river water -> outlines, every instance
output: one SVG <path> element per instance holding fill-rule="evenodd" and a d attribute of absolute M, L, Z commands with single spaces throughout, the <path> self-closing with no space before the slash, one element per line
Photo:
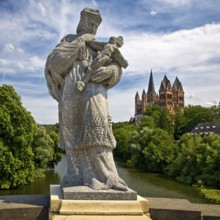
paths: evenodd
<path fill-rule="evenodd" d="M 116 160 L 116 164 L 118 171 L 120 177 L 125 180 L 129 187 L 134 190 L 140 195 L 144 197 L 174 198 L 183 199 L 187 199 L 192 202 L 199 203 L 210 203 L 210 201 L 204 199 L 196 189 L 188 185 L 183 184 L 178 182 L 159 174 L 143 172 L 133 168 L 127 167 L 125 163 L 117 161 Z M 54 170 L 50 170 L 46 171 L 45 177 L 40 178 L 36 179 L 33 183 L 24 186 L 18 189 L 10 190 L 0 190 L 0 195 L 19 195 L 42 194 L 49 194 L 49 190 L 50 184 L 59 184 L 60 180 L 65 175 L 67 168 L 67 164 L 65 154 L 62 159 L 55 168 Z"/>

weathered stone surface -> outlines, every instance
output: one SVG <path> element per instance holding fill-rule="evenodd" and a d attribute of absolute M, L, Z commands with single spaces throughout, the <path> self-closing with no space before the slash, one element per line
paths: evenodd
<path fill-rule="evenodd" d="M 172 210 L 164 209 L 166 210 L 160 209 L 158 210 L 152 209 L 150 211 L 151 216 L 154 216 L 153 220 L 187 220 L 201 220 L 201 212 L 197 211 L 176 210 Z"/>
<path fill-rule="evenodd" d="M 65 35 L 61 41 L 48 56 L 45 69 L 45 75 L 50 95 L 58 101 L 60 133 L 60 147 L 66 151 L 68 166 L 68 170 L 61 183 L 63 187 L 72 186 L 88 186 L 95 190 L 101 190 L 112 189 L 120 191 L 126 191 L 129 187 L 118 175 L 114 161 L 112 151 L 116 146 L 116 141 L 113 135 L 111 117 L 109 116 L 107 94 L 108 89 L 114 86 L 120 81 L 122 73 L 122 67 L 125 68 L 129 65 L 118 49 L 123 45 L 123 39 L 121 36 L 117 37 L 111 37 L 110 42 L 99 42 L 95 40 L 95 34 L 102 20 L 100 12 L 98 10 L 90 8 L 84 8 L 81 12 L 80 20 L 77 29 L 76 34 Z"/>
<path fill-rule="evenodd" d="M 106 201 L 100 200 L 95 200 L 91 201 L 87 200 L 62 200 L 61 209 L 60 207 L 59 213 L 62 215 L 114 215 L 143 215 L 143 212 L 140 205 L 138 201 L 128 201 L 126 200 L 122 201 L 116 200 L 118 201 L 112 200 L 104 200 Z"/>
<path fill-rule="evenodd" d="M 83 200 L 137 200 L 137 193 L 131 189 L 129 189 L 126 191 L 120 191 L 111 189 L 107 190 L 94 190 L 89 187 L 85 186 L 76 186 L 74 187 L 66 187 L 62 188 L 63 197 L 64 199 Z"/>
<path fill-rule="evenodd" d="M 140 216 L 135 216 L 119 215 L 115 216 L 117 215 L 111 216 L 113 215 L 104 215 L 100 216 L 94 215 L 86 215 L 88 216 L 80 215 L 76 215 L 72 216 L 62 215 L 51 214 L 50 216 L 50 220 L 151 220 L 148 216 L 144 215 Z"/>
<path fill-rule="evenodd" d="M 201 219 L 200 220 L 220 220 L 220 205 L 210 204 L 198 204 L 192 203 L 186 200 L 180 199 L 152 198 L 148 198 L 150 205 L 149 209 L 153 220 L 166 218 L 170 220 L 180 219 L 177 214 L 179 210 L 179 216 L 186 217 L 186 216 L 191 220 L 199 210 Z M 0 220 L 32 220 L 36 219 L 41 220 L 47 220 L 49 215 L 48 213 L 50 208 L 50 195 L 28 195 L 24 196 L 18 195 L 13 196 L 0 196 Z M 90 215 L 86 216 L 78 215 L 72 216 L 62 215 L 58 215 L 59 209 L 54 213 L 50 213 L 50 219 L 57 220 L 65 219 L 66 220 L 131 220 L 137 220 L 146 219 L 142 216 L 135 216 L 135 218 L 132 216 L 106 216 Z M 62 196 L 60 191 L 60 196 L 53 194 L 53 198 L 59 200 Z M 143 212 L 147 213 L 148 211 L 142 208 Z M 138 195 L 139 202 L 141 200 Z M 62 198 L 59 205 L 60 206 Z"/>
<path fill-rule="evenodd" d="M 61 206 L 61 202 L 63 198 L 63 196 L 61 190 L 60 185 L 50 185 L 50 211 L 53 212 L 59 212 L 60 206 Z"/>
<path fill-rule="evenodd" d="M 138 196 L 136 200 L 82 200 L 64 199 L 61 193 L 61 189 L 59 185 L 51 185 L 50 206 L 50 219 L 86 219 L 102 219 L 102 220 L 106 219 L 131 220 L 135 220 L 139 219 L 146 220 L 150 220 L 149 215 L 149 203 L 145 198 Z M 93 190 L 88 187 L 89 191 Z M 79 192 L 80 190 L 78 186 Z"/>
<path fill-rule="evenodd" d="M 43 220 L 48 220 L 49 208 L 49 195 L 13 195 L 11 196 L 0 196 L 0 220 L 32 220 L 36 219 Z"/>

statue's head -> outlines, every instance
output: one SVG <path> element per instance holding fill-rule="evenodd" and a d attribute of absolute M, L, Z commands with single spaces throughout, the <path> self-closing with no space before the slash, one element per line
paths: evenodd
<path fill-rule="evenodd" d="M 123 38 L 122 36 L 119 36 L 116 38 L 116 42 L 118 47 L 122 47 L 124 43 Z"/>
<path fill-rule="evenodd" d="M 114 44 L 118 47 L 122 47 L 124 42 L 123 41 L 123 37 L 121 36 L 116 37 L 112 36 L 111 38 L 110 36 L 109 43 Z"/>
<path fill-rule="evenodd" d="M 87 34 L 87 33 L 95 35 L 97 31 L 98 26 L 99 26 L 102 20 L 101 15 L 99 11 L 99 10 L 94 9 L 90 8 L 85 8 L 81 11 L 81 15 L 79 23 L 77 27 L 77 34 Z"/>

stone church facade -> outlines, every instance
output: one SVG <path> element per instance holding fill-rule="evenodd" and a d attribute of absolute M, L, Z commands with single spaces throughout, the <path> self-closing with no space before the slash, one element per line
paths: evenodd
<path fill-rule="evenodd" d="M 161 109 L 167 108 L 172 114 L 175 114 L 178 109 L 183 111 L 184 107 L 184 91 L 182 85 L 177 76 L 172 86 L 170 80 L 168 79 L 166 75 L 164 77 L 160 84 L 159 95 L 155 90 L 153 78 L 153 74 L 151 70 L 147 94 L 144 89 L 140 98 L 140 96 L 138 92 L 136 93 L 135 98 L 135 117 L 131 118 L 130 122 L 139 123 L 145 112 L 148 106 L 156 104 L 160 106 Z"/>

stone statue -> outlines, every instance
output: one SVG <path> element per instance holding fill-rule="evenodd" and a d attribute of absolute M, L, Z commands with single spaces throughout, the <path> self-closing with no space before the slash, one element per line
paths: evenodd
<path fill-rule="evenodd" d="M 95 35 L 98 27 L 102 20 L 99 11 L 91 8 L 84 8 L 81 13 L 80 21 L 77 28 L 77 34 L 70 34 L 64 37 L 61 41 L 49 55 L 47 59 L 45 70 L 45 75 L 50 94 L 58 102 L 60 133 L 60 147 L 64 149 L 66 153 L 68 165 L 68 170 L 61 183 L 61 187 L 76 186 L 88 186 L 96 190 L 114 189 L 126 192 L 128 188 L 126 184 L 118 175 L 115 165 L 112 152 L 116 145 L 116 142 L 112 132 L 112 123 L 108 111 L 107 90 L 117 84 L 120 80 L 122 72 L 122 67 L 126 68 L 128 64 L 119 51 L 118 47 L 123 45 L 123 37 L 111 38 L 110 42 L 99 42 L 95 41 Z"/>

